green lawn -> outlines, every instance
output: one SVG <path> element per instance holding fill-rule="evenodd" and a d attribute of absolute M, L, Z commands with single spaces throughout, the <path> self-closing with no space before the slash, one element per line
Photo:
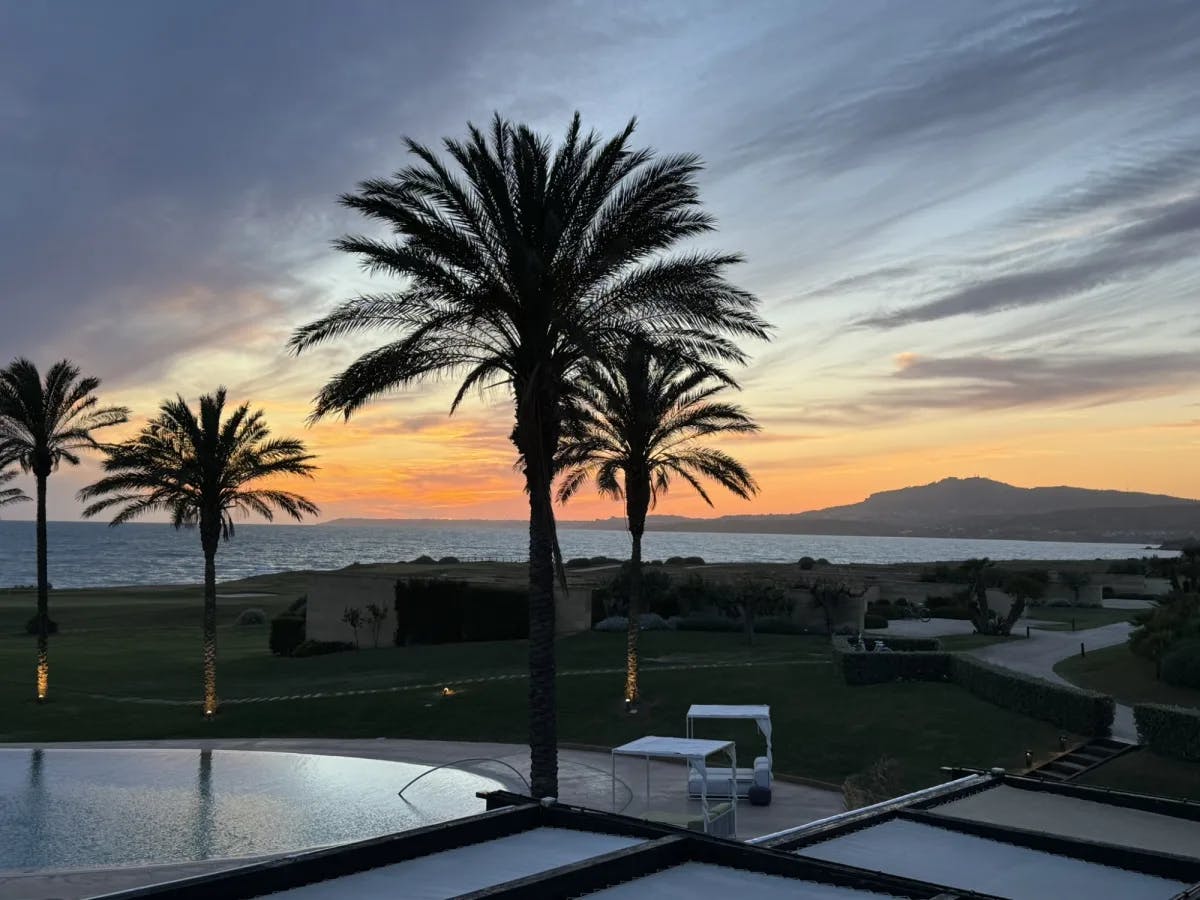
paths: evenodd
<path fill-rule="evenodd" d="M 32 702 L 33 640 L 21 631 L 34 606 L 30 593 L 0 592 L 0 740 L 11 742 L 208 737 L 397 737 L 524 742 L 527 737 L 525 681 L 516 679 L 483 684 L 460 684 L 465 677 L 525 673 L 525 642 L 379 649 L 302 659 L 281 659 L 267 653 L 265 627 L 234 628 L 236 614 L 250 605 L 278 612 L 301 590 L 301 579 L 254 579 L 237 586 L 241 590 L 279 590 L 277 597 L 224 600 L 220 608 L 220 693 L 224 699 L 422 684 L 455 686 L 458 694 L 445 698 L 434 689 L 334 698 L 226 705 L 214 722 L 201 721 L 197 708 L 117 702 L 93 696 L 189 699 L 198 696 L 200 677 L 200 591 L 189 588 L 154 591 L 54 591 L 51 614 L 64 630 L 51 644 L 51 702 L 41 707 Z M 847 688 L 834 670 L 825 638 L 763 634 L 750 649 L 739 634 L 651 632 L 643 637 L 643 710 L 634 718 L 621 710 L 621 674 L 570 674 L 595 667 L 620 668 L 623 657 L 623 635 L 586 634 L 559 641 L 560 741 L 609 747 L 642 734 L 682 734 L 688 704 L 756 702 L 772 704 L 777 772 L 837 783 L 887 754 L 902 763 L 905 788 L 944 781 L 939 765 L 1020 767 L 1026 748 L 1046 757 L 1057 745 L 1057 728 L 994 707 L 952 685 L 921 682 Z M 737 734 L 741 756 L 760 752 L 751 732 Z M 667 667 L 719 663 L 732 666 L 685 670 Z"/>
<path fill-rule="evenodd" d="M 1120 702 L 1130 705 L 1138 703 L 1151 702 L 1200 708 L 1200 691 L 1170 685 L 1155 678 L 1153 663 L 1134 655 L 1125 644 L 1088 652 L 1084 657 L 1074 656 L 1056 664 L 1055 671 L 1061 676 L 1081 686 L 1112 695 Z"/>
<path fill-rule="evenodd" d="M 1098 607 L 1046 607 L 1028 607 L 1024 615 L 1030 619 L 1054 623 L 1069 628 L 1073 619 L 1077 631 L 1131 620 L 1138 610 L 1109 609 Z"/>
<path fill-rule="evenodd" d="M 1078 779 L 1077 783 L 1086 785 L 1200 801 L 1200 764 L 1190 763 L 1158 755 L 1146 750 L 1140 750 L 1120 757 L 1103 765 Z"/>

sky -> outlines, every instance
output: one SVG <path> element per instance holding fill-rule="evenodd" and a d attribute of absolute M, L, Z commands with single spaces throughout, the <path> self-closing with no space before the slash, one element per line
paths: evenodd
<path fill-rule="evenodd" d="M 434 145 L 500 113 L 557 139 L 577 109 L 587 125 L 609 135 L 637 116 L 636 145 L 702 155 L 701 198 L 720 228 L 703 246 L 744 253 L 732 280 L 759 296 L 774 341 L 751 346 L 739 397 L 764 430 L 721 443 L 750 466 L 763 490 L 753 503 L 714 493 L 714 509 L 679 488 L 657 511 L 688 515 L 791 512 L 859 501 L 874 491 L 975 474 L 1025 486 L 1062 484 L 1200 496 L 1200 4 L 1189 1 L 1006 2 L 961 0 L 740 2 L 398 2 L 387 0 L 0 2 L 0 364 L 22 355 L 44 367 L 65 356 L 102 380 L 101 399 L 133 409 L 128 435 L 166 398 L 228 387 L 232 398 L 262 407 L 275 433 L 302 437 L 319 457 L 320 474 L 304 488 L 329 520 L 340 516 L 517 518 L 528 513 L 508 436 L 512 408 L 501 394 L 448 411 L 454 385 L 437 382 L 375 403 L 351 420 L 305 424 L 314 393 L 345 364 L 387 336 L 343 341 L 294 358 L 284 348 L 291 331 L 360 292 L 400 286 L 365 274 L 331 241 L 372 227 L 335 202 L 363 179 L 389 175 L 407 163 L 403 137 Z M 50 518 L 78 519 L 75 490 L 97 477 L 95 459 L 50 478 Z M 621 515 L 621 506 L 585 492 L 559 513 L 564 519 Z M 7 518 L 30 518 L 29 504 L 4 511 Z"/>

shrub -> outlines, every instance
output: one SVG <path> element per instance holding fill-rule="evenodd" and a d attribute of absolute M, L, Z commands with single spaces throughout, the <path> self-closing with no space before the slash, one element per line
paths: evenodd
<path fill-rule="evenodd" d="M 235 626 L 261 626 L 267 624 L 267 616 L 264 610 L 257 608 L 247 608 L 240 613 L 235 621 Z"/>
<path fill-rule="evenodd" d="M 26 623 L 25 629 L 27 634 L 32 635 L 37 635 L 39 630 L 39 616 L 35 613 Z M 58 623 L 47 617 L 47 634 L 57 634 L 59 629 Z"/>
<path fill-rule="evenodd" d="M 340 641 L 327 641 L 305 640 L 295 647 L 291 654 L 292 657 L 297 658 L 324 655 L 356 649 L 354 644 Z"/>
<path fill-rule="evenodd" d="M 678 631 L 718 632 L 737 632 L 742 630 L 742 626 L 737 621 L 723 616 L 701 615 L 692 615 L 679 618 L 676 627 Z"/>
<path fill-rule="evenodd" d="M 454 556 L 445 556 L 437 560 L 439 565 L 452 565 L 459 564 L 460 562 L 459 558 Z"/>
<path fill-rule="evenodd" d="M 480 585 L 455 580 L 410 578 L 397 581 L 395 588 L 395 607 L 397 619 L 395 641 L 397 645 L 446 643 L 522 639 L 528 637 L 528 595 L 525 591 Z"/>
<path fill-rule="evenodd" d="M 672 591 L 672 581 L 670 575 L 662 571 L 643 568 L 641 602 L 644 609 L 664 617 L 675 615 L 681 612 L 678 599 Z M 627 614 L 629 605 L 630 569 L 629 564 L 623 564 L 620 571 L 609 584 L 596 590 L 592 596 L 599 596 L 606 614 Z"/>
<path fill-rule="evenodd" d="M 830 565 L 829 560 L 823 557 L 816 559 L 816 564 L 819 566 L 826 566 Z"/>
<path fill-rule="evenodd" d="M 304 614 L 306 610 L 307 600 L 307 594 L 300 596 L 293 601 L 288 605 L 286 612 L 291 613 Z"/>
<path fill-rule="evenodd" d="M 602 619 L 593 625 L 593 630 L 601 632 L 616 632 L 625 633 L 628 629 L 628 618 L 625 616 L 611 616 Z"/>
<path fill-rule="evenodd" d="M 1190 638 L 1172 645 L 1163 657 L 1161 664 L 1161 678 L 1168 683 L 1176 686 L 1200 689 L 1200 638 Z"/>
<path fill-rule="evenodd" d="M 1154 704 L 1139 704 L 1134 706 L 1134 716 L 1140 741 L 1158 753 L 1187 761 L 1200 762 L 1200 710 Z"/>
<path fill-rule="evenodd" d="M 270 620 L 269 649 L 274 654 L 284 656 L 292 656 L 295 650 L 305 639 L 306 620 L 304 615 L 293 613 L 284 613 Z"/>
<path fill-rule="evenodd" d="M 974 694 L 997 705 L 1053 724 L 1078 734 L 1089 736 L 1105 736 L 1110 733 L 1116 706 L 1112 697 L 1067 685 L 1056 684 L 1045 680 L 988 664 L 966 655 L 956 654 L 953 658 L 953 680 Z"/>
<path fill-rule="evenodd" d="M 807 571 L 813 569 L 816 563 L 815 559 L 810 556 L 805 556 L 800 559 L 798 564 L 800 569 Z"/>
<path fill-rule="evenodd" d="M 687 565 L 692 566 L 705 565 L 705 561 L 702 557 L 696 556 L 671 556 L 664 561 L 668 565 Z"/>
<path fill-rule="evenodd" d="M 411 560 L 409 564 L 435 564 L 436 560 L 429 555 L 423 554 Z"/>
<path fill-rule="evenodd" d="M 639 627 L 641 631 L 658 631 L 671 629 L 668 623 L 660 614 L 651 612 L 642 614 L 638 617 Z"/>
<path fill-rule="evenodd" d="M 838 648 L 835 657 L 847 685 L 859 685 L 885 683 L 900 680 L 942 681 L 949 680 L 951 676 L 952 654 L 944 652 L 923 652 L 903 651 L 875 652 Z"/>
<path fill-rule="evenodd" d="M 889 620 L 886 616 L 873 612 L 868 612 L 864 618 L 864 629 L 882 629 L 887 628 Z"/>
<path fill-rule="evenodd" d="M 941 642 L 938 638 L 930 637 L 907 637 L 890 635 L 885 640 L 886 645 L 892 650 L 901 651 L 939 651 L 943 648 Z"/>
<path fill-rule="evenodd" d="M 896 797 L 903 793 L 906 786 L 902 768 L 898 761 L 884 755 L 864 771 L 850 776 L 843 782 L 843 796 L 846 810 L 858 809 Z"/>

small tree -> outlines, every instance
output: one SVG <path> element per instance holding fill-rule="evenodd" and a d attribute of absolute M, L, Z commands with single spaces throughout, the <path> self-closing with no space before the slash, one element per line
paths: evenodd
<path fill-rule="evenodd" d="M 1044 592 L 1044 584 L 1035 578 L 1023 573 L 1012 573 L 1004 576 L 1002 584 L 1003 589 L 1011 598 L 1011 606 L 1006 616 L 995 620 L 995 635 L 1009 635 L 1014 625 L 1024 612 L 1028 601 L 1040 599 Z"/>
<path fill-rule="evenodd" d="M 748 644 L 753 645 L 754 637 L 754 625 L 756 617 L 772 615 L 788 611 L 791 603 L 781 588 L 770 579 L 747 575 L 741 577 L 727 590 L 714 595 L 718 606 L 722 611 L 740 618 L 744 626 Z"/>
<path fill-rule="evenodd" d="M 812 594 L 814 606 L 820 609 L 824 615 L 827 632 L 832 635 L 834 631 L 834 618 L 851 600 L 862 597 L 868 589 L 864 586 L 856 590 L 849 580 L 830 577 L 817 577 L 809 585 L 800 585 L 807 588 Z"/>
<path fill-rule="evenodd" d="M 373 647 L 378 649 L 380 635 L 388 613 L 385 607 L 373 602 L 367 604 L 366 623 L 371 632 Z"/>
<path fill-rule="evenodd" d="M 971 620 L 977 633 L 985 635 L 999 634 L 997 615 L 995 611 L 990 609 L 986 591 L 994 571 L 994 564 L 986 557 L 967 560 L 960 567 L 960 571 L 965 575 L 967 582 L 968 609 L 971 615 Z"/>
<path fill-rule="evenodd" d="M 358 649 L 359 645 L 358 631 L 363 621 L 361 611 L 356 607 L 345 607 L 343 614 L 342 621 L 352 629 L 354 640 L 355 648 Z"/>
<path fill-rule="evenodd" d="M 1083 588 L 1091 583 L 1090 577 L 1087 573 L 1076 570 L 1067 570 L 1059 573 L 1059 582 L 1072 592 L 1074 605 L 1078 605 L 1080 601 L 1080 593 Z"/>

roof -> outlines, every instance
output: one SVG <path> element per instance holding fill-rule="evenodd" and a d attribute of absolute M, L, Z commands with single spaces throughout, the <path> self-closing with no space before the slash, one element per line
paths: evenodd
<path fill-rule="evenodd" d="M 770 719 L 770 705 L 716 705 L 694 704 L 688 709 L 687 718 L 749 719 Z"/>
<path fill-rule="evenodd" d="M 717 752 L 726 750 L 734 746 L 734 741 L 672 737 L 646 736 L 613 749 L 612 754 L 620 755 L 649 756 L 663 758 L 700 759 Z"/>

